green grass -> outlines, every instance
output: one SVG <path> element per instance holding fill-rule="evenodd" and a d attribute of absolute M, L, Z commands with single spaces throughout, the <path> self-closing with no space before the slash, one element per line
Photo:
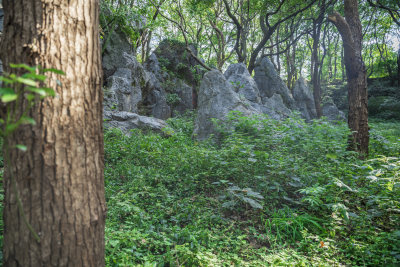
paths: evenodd
<path fill-rule="evenodd" d="M 221 127 L 220 142 L 197 142 L 192 139 L 192 117 L 178 118 L 169 121 L 176 134 L 168 138 L 134 131 L 130 138 L 115 130 L 105 132 L 106 170 L 106 196 L 109 210 L 106 228 L 106 261 L 108 266 L 280 266 L 338 266 L 342 265 L 367 266 L 394 266 L 400 263 L 400 193 L 399 178 L 400 168 L 399 149 L 400 127 L 394 122 L 372 121 L 371 153 L 370 160 L 360 161 L 354 153 L 346 151 L 348 130 L 345 124 L 331 124 L 321 120 L 308 125 L 296 117 L 280 122 L 263 118 L 249 119 L 233 114 L 229 123 L 230 127 Z M 232 132 L 226 128 L 236 129 Z"/>

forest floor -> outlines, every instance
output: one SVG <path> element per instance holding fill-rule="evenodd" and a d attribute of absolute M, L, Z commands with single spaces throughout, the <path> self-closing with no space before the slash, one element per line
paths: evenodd
<path fill-rule="evenodd" d="M 249 119 L 233 113 L 228 123 L 230 130 L 219 127 L 218 141 L 198 142 L 192 138 L 193 114 L 168 120 L 170 127 L 163 136 L 135 130 L 129 138 L 116 129 L 105 130 L 105 182 L 108 211 L 106 226 L 106 266 L 400 266 L 400 123 L 396 121 L 371 120 L 370 157 L 366 160 L 360 160 L 355 153 L 346 150 L 348 131 L 346 123 L 332 124 L 322 119 L 309 124 L 296 117 L 281 121 L 270 120 L 264 117 Z M 0 218 L 0 247 L 2 243 L 3 222 Z M 4 195 L 0 192 L 1 201 Z"/>
<path fill-rule="evenodd" d="M 251 119 L 232 114 L 229 124 L 235 129 L 232 133 L 221 127 L 218 142 L 197 142 L 192 138 L 193 116 L 170 119 L 167 134 L 175 133 L 167 138 L 154 134 L 145 134 L 135 130 L 129 138 L 116 129 L 105 132 L 106 167 L 105 172 L 108 215 L 106 230 L 106 266 L 355 266 L 399 266 L 400 259 L 400 122 L 371 120 L 370 156 L 368 160 L 359 160 L 356 154 L 346 150 L 348 129 L 345 123 L 332 124 L 320 119 L 309 124 L 295 117 L 280 122 L 265 118 Z"/>

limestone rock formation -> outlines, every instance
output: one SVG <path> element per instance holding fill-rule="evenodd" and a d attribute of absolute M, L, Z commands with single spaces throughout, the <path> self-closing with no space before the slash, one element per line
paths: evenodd
<path fill-rule="evenodd" d="M 284 104 L 290 109 L 295 109 L 295 102 L 289 90 L 284 82 L 280 77 L 274 66 L 271 61 L 267 57 L 263 57 L 258 60 L 255 67 L 254 72 L 255 72 L 254 79 L 258 86 L 259 91 L 262 98 L 267 97 L 271 97 L 275 94 L 281 95 Z"/>
<path fill-rule="evenodd" d="M 142 100 L 142 95 L 141 88 L 135 84 L 134 80 L 132 76 L 132 71 L 128 68 L 118 68 L 114 74 L 107 79 L 107 82 L 109 86 L 109 90 L 104 93 L 105 96 L 104 100 L 107 107 L 111 110 L 125 111 L 132 112 L 138 112 L 138 103 Z"/>
<path fill-rule="evenodd" d="M 274 93 L 271 97 L 264 97 L 262 100 L 263 105 L 259 105 L 259 108 L 263 114 L 267 114 L 270 118 L 278 120 L 281 120 L 286 118 L 290 116 L 292 112 L 291 111 L 284 103 L 281 95 L 279 94 Z"/>
<path fill-rule="evenodd" d="M 104 76 L 104 80 L 113 75 L 118 68 L 125 68 L 127 65 L 129 60 L 124 54 L 132 55 L 134 58 L 133 47 L 128 37 L 121 30 L 117 29 L 111 33 L 111 35 L 103 44 L 105 47 L 104 53 L 102 59 L 102 64 Z"/>
<path fill-rule="evenodd" d="M 304 78 L 300 77 L 296 82 L 293 89 L 293 95 L 296 105 L 302 116 L 306 121 L 309 121 L 315 118 L 316 118 L 316 111 L 314 99 L 313 95 L 311 91 Z"/>
<path fill-rule="evenodd" d="M 339 120 L 346 121 L 346 117 L 344 113 L 338 109 L 336 105 L 332 102 L 334 101 L 329 101 L 322 106 L 322 115 L 326 117 L 327 119 L 331 121 L 335 121 Z"/>
<path fill-rule="evenodd" d="M 212 134 L 216 134 L 215 126 L 212 121 L 212 118 L 224 120 L 230 111 L 240 111 L 245 116 L 252 116 L 250 115 L 260 114 L 260 112 L 251 106 L 249 102 L 245 99 L 241 99 L 234 89 L 231 83 L 227 81 L 223 74 L 217 70 L 213 70 L 206 73 L 203 78 L 200 85 L 198 99 L 198 109 L 195 123 L 194 136 L 199 140 L 203 140 L 207 138 Z"/>
<path fill-rule="evenodd" d="M 131 129 L 140 129 L 146 131 L 152 131 L 160 133 L 163 133 L 163 128 L 167 127 L 167 123 L 164 121 L 156 118 L 141 116 L 135 113 L 127 112 L 124 111 L 120 112 L 114 112 L 106 111 L 104 113 L 105 123 L 105 127 L 119 128 L 125 133 L 129 135 Z"/>
<path fill-rule="evenodd" d="M 236 63 L 238 64 L 233 64 L 229 66 L 227 70 L 225 71 L 224 75 L 228 82 L 232 84 L 234 89 L 239 95 L 243 95 L 249 101 L 257 103 L 261 103 L 260 93 L 256 83 L 249 73 L 245 64 L 241 63 Z"/>

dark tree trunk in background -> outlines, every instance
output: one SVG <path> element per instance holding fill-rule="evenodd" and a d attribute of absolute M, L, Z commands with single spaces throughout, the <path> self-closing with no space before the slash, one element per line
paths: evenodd
<path fill-rule="evenodd" d="M 321 26 L 321 24 L 316 25 L 314 23 L 312 38 L 313 36 L 312 62 L 313 60 L 312 69 L 313 67 L 312 73 L 312 77 L 313 93 L 315 106 L 316 110 L 317 118 L 319 118 L 322 116 L 321 103 L 321 95 L 320 74 L 319 76 L 320 70 L 320 66 L 319 55 L 318 51 L 320 38 Z"/>
<path fill-rule="evenodd" d="M 359 17 L 357 0 L 344 0 L 344 6 L 345 20 L 339 13 L 335 13 L 329 16 L 329 20 L 336 26 L 342 37 L 344 48 L 344 58 L 348 84 L 348 95 L 349 105 L 348 124 L 352 134 L 349 141 L 349 148 L 359 153 L 362 158 L 368 155 L 369 134 L 368 119 L 368 105 L 367 90 L 366 69 L 362 57 L 362 27 Z"/>
<path fill-rule="evenodd" d="M 15 191 L 11 190 L 10 173 L 6 173 L 4 179 L 4 235 L 3 266 L 104 266 L 104 233 L 106 209 L 105 205 L 103 172 L 102 95 L 102 76 L 99 37 L 99 0 L 58 1 L 54 0 L 3 0 L 3 4 L 5 16 L 3 38 L 0 51 L 6 71 L 11 71 L 7 67 L 9 63 L 24 63 L 30 65 L 40 65 L 45 68 L 55 68 L 65 71 L 65 76 L 49 74 L 48 85 L 56 91 L 57 97 L 45 99 L 34 107 L 30 115 L 36 122 L 36 126 L 23 126 L 5 141 L 12 146 L 16 144 L 26 145 L 27 152 L 10 149 L 11 171 L 17 183 L 17 190 L 27 219 L 40 240 L 36 240 L 25 224 L 17 208 Z M 57 78 L 63 85 L 57 85 Z"/>
<path fill-rule="evenodd" d="M 399 47 L 397 58 L 397 62 L 398 72 L 397 77 L 398 75 L 397 79 L 398 77 L 398 86 L 400 89 L 400 49 Z"/>
<path fill-rule="evenodd" d="M 312 81 L 314 101 L 316 112 L 317 118 L 320 118 L 322 116 L 321 101 L 321 79 L 322 61 L 320 61 L 319 54 L 320 39 L 323 20 L 325 16 L 326 4 L 325 0 L 321 0 L 319 3 L 320 8 L 320 12 L 317 18 L 313 20 L 313 24 L 312 37 L 313 38 L 312 55 L 311 60 L 313 61 L 312 66 L 313 70 L 312 71 Z"/>

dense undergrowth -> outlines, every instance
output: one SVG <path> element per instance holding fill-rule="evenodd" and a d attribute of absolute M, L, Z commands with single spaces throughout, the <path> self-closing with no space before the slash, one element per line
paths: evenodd
<path fill-rule="evenodd" d="M 298 118 L 276 121 L 265 118 L 250 119 L 231 114 L 228 130 L 220 126 L 219 142 L 197 142 L 192 139 L 192 117 L 173 118 L 169 123 L 175 133 L 167 138 L 154 134 L 145 134 L 134 130 L 130 138 L 115 129 L 105 132 L 106 167 L 105 172 L 108 215 L 106 230 L 106 261 L 108 266 L 229 266 L 233 265 L 244 266 L 307 266 L 311 265 L 330 266 L 392 266 L 400 264 L 400 124 L 396 122 L 371 121 L 371 159 L 361 162 L 353 152 L 346 151 L 348 128 L 344 123 L 332 124 L 320 119 L 308 125 Z"/>

